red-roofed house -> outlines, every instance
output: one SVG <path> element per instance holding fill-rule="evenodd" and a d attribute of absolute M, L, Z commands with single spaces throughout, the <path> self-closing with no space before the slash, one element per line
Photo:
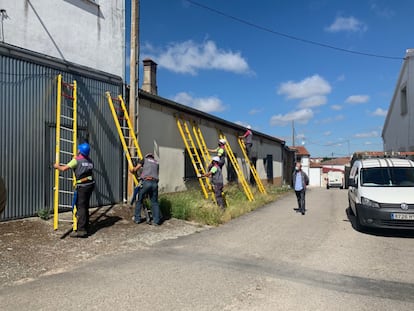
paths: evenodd
<path fill-rule="evenodd" d="M 309 177 L 310 175 L 310 154 L 307 149 L 303 146 L 294 146 L 290 148 L 296 150 L 296 161 L 301 163 L 302 165 L 302 169 Z"/>

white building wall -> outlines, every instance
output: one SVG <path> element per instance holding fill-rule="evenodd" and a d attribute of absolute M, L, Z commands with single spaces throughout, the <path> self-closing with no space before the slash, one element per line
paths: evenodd
<path fill-rule="evenodd" d="M 384 151 L 414 151 L 414 77 L 411 72 L 414 72 L 414 52 L 413 55 L 407 58 L 406 63 L 402 68 L 399 80 L 396 86 L 395 93 L 388 112 L 387 123 L 384 128 L 383 135 Z M 401 90 L 406 86 L 407 96 L 407 114 L 401 116 Z"/>
<path fill-rule="evenodd" d="M 138 128 L 139 129 L 138 138 L 140 146 L 144 155 L 150 152 L 154 153 L 156 158 L 160 160 L 160 180 L 159 184 L 160 192 L 173 192 L 186 190 L 191 186 L 199 186 L 197 181 L 189 182 L 184 180 L 185 168 L 185 148 L 184 143 L 178 129 L 174 115 L 180 112 L 157 103 L 150 103 L 146 100 L 140 100 Z M 241 159 L 242 153 L 233 128 L 226 131 L 225 127 L 211 121 L 197 119 L 201 124 L 199 125 L 208 148 L 212 149 L 217 147 L 218 134 L 216 128 L 218 127 L 224 130 L 224 133 L 234 153 L 237 154 L 239 164 L 246 178 L 248 179 L 247 168 Z M 281 178 L 282 173 L 282 163 L 278 159 L 281 155 L 283 147 L 275 142 L 260 142 L 259 139 L 253 143 L 257 144 L 256 149 L 260 156 L 256 164 L 258 173 L 262 180 L 267 180 L 267 174 L 263 163 L 263 159 L 268 153 L 273 155 L 273 174 L 274 179 Z M 228 174 L 226 164 L 223 169 L 223 174 L 224 182 L 227 183 L 227 178 Z"/>
<path fill-rule="evenodd" d="M 322 171 L 321 168 L 310 168 L 309 171 L 309 186 L 320 187 L 321 187 L 322 184 L 321 179 L 322 179 L 321 174 Z"/>
<path fill-rule="evenodd" d="M 5 19 L 3 23 L 4 42 L 13 45 L 88 67 L 120 76 L 124 79 L 125 57 L 125 1 L 116 0 L 11 0 L 0 0 L 0 9 L 5 9 L 9 18 Z"/>

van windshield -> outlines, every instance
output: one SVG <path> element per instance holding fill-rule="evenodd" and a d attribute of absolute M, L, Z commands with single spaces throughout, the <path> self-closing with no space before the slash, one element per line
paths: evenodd
<path fill-rule="evenodd" d="M 365 186 L 380 187 L 388 186 L 391 187 L 414 187 L 414 167 L 379 167 L 375 168 L 363 168 L 361 171 L 361 185 Z"/>

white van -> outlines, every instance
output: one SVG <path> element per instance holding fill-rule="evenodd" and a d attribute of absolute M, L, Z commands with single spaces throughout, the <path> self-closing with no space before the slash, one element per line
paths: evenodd
<path fill-rule="evenodd" d="M 414 162 L 408 159 L 388 158 L 357 159 L 350 170 L 348 196 L 350 210 L 355 216 L 356 229 L 359 230 L 366 226 L 374 227 L 406 229 L 414 229 Z"/>

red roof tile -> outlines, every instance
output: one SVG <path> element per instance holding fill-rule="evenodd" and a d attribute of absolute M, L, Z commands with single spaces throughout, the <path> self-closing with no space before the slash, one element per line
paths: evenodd
<path fill-rule="evenodd" d="M 303 156 L 305 155 L 310 156 L 310 154 L 304 146 L 295 146 L 291 147 L 291 148 L 296 150 L 297 151 L 297 155 L 301 155 Z"/>

